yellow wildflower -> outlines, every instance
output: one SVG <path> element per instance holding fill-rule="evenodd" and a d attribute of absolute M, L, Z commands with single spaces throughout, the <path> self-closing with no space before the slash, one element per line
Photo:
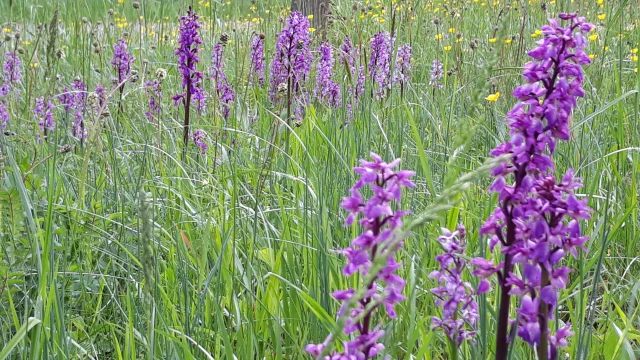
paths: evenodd
<path fill-rule="evenodd" d="M 486 97 L 486 100 L 490 102 L 496 102 L 500 96 L 500 92 L 496 92 L 495 94 L 490 94 L 490 95 Z"/>
<path fill-rule="evenodd" d="M 446 51 L 450 51 L 452 47 L 450 46 L 445 46 L 442 48 Z"/>
<path fill-rule="evenodd" d="M 316 28 L 311 27 L 308 29 L 310 33 L 311 31 L 312 33 L 316 31 Z"/>
<path fill-rule="evenodd" d="M 506 39 L 504 40 L 505 44 L 511 44 L 512 40 L 513 39 Z"/>
<path fill-rule="evenodd" d="M 606 18 L 606 14 L 604 13 L 599 15 L 598 14 L 598 19 L 601 20 L 605 20 Z"/>
<path fill-rule="evenodd" d="M 437 34 L 436 36 L 435 34 L 435 39 L 437 40 L 441 40 L 443 37 L 443 35 L 441 34 Z"/>
<path fill-rule="evenodd" d="M 598 34 L 593 34 L 589 36 L 589 40 L 593 41 L 597 40 L 598 36 Z"/>
<path fill-rule="evenodd" d="M 489 43 L 494 43 L 498 40 L 495 38 L 491 38 L 487 41 L 489 41 Z"/>
<path fill-rule="evenodd" d="M 535 38 L 541 35 L 542 33 L 543 32 L 539 29 L 537 30 L 532 34 L 530 35 L 534 38 Z"/>

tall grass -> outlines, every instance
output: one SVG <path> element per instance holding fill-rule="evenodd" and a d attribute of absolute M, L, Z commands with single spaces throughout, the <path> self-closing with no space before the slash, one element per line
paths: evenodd
<path fill-rule="evenodd" d="M 0 136 L 0 355 L 0 359 L 137 359 L 299 359 L 306 344 L 319 341 L 334 328 L 336 305 L 329 292 L 355 285 L 341 276 L 342 259 L 331 250 L 345 248 L 357 230 L 342 227 L 344 214 L 338 205 L 355 180 L 351 168 L 372 150 L 387 159 L 403 158 L 403 168 L 416 170 L 417 188 L 407 193 L 402 207 L 412 209 L 415 217 L 442 201 L 456 179 L 481 167 L 489 151 L 507 136 L 503 117 L 514 102 L 508 95 L 521 80 L 519 74 L 536 29 L 559 11 L 578 11 L 599 25 L 597 39 L 589 42 L 594 61 L 586 70 L 585 95 L 573 117 L 572 140 L 556 152 L 558 172 L 572 167 L 584 181 L 583 195 L 596 211 L 583 230 L 592 237 L 588 251 L 572 262 L 571 284 L 561 295 L 557 316 L 574 324 L 575 335 L 566 351 L 571 359 L 637 359 L 640 355 L 638 296 L 640 290 L 638 190 L 640 167 L 640 76 L 630 54 L 640 40 L 637 4 L 625 0 L 528 2 L 456 1 L 368 1 L 352 11 L 352 1 L 337 0 L 333 12 L 336 16 L 326 38 L 337 47 L 348 34 L 367 56 L 370 36 L 378 31 L 398 30 L 397 44 L 412 43 L 414 56 L 412 79 L 402 99 L 397 88 L 383 102 L 366 97 L 349 125 L 345 127 L 346 111 L 311 105 L 300 128 L 288 127 L 284 108 L 271 106 L 265 88 L 247 86 L 249 44 L 253 30 L 266 33 L 266 57 L 269 62 L 286 4 L 274 0 L 221 2 L 143 1 L 139 15 L 130 1 L 82 0 L 13 0 L 0 3 L 0 27 L 20 32 L 26 68 L 22 100 L 11 103 L 11 136 Z M 481 255 L 487 246 L 476 232 L 497 201 L 487 194 L 488 178 L 476 177 L 429 221 L 416 228 L 399 255 L 408 299 L 397 308 L 399 319 L 388 323 L 385 353 L 396 359 L 444 359 L 446 340 L 430 328 L 431 316 L 436 315 L 427 275 L 435 268 L 436 238 L 440 228 L 467 224 L 470 252 Z M 211 49 L 223 31 L 228 33 L 227 75 L 238 96 L 226 123 L 211 102 L 207 114 L 192 118 L 193 127 L 206 131 L 211 148 L 204 157 L 191 142 L 182 159 L 181 109 L 167 100 L 181 88 L 174 55 L 177 19 L 191 3 L 203 17 L 203 72 L 209 66 Z M 141 79 L 126 86 L 121 100 L 111 94 L 108 116 L 91 118 L 88 139 L 83 145 L 68 136 L 71 121 L 61 108 L 55 113 L 59 128 L 46 142 L 36 143 L 32 111 L 35 97 L 60 93 L 55 74 L 66 85 L 79 75 L 93 91 L 98 83 L 110 84 L 112 45 L 126 31 Z M 492 310 L 498 299 L 492 292 L 481 300 L 481 332 L 477 345 L 461 348 L 461 358 L 492 358 L 496 315 Z M 157 68 L 168 69 L 161 118 L 156 125 L 147 121 L 143 80 L 152 79 Z M 47 32 L 37 26 L 49 23 L 58 8 L 60 33 L 55 44 L 66 53 L 45 79 Z M 445 63 L 444 89 L 428 86 L 432 60 Z M 532 359 L 533 351 L 517 339 L 512 349 L 512 359 Z M 483 99 L 498 90 L 503 94 L 494 104 Z M 1 44 L 3 54 L 15 45 L 13 40 Z M 281 140 L 287 133 L 289 138 L 288 152 Z M 474 51 L 469 44 L 475 38 L 479 45 Z M 62 145 L 72 145 L 69 152 L 60 151 Z M 345 69 L 337 62 L 341 79 Z M 94 54 L 94 40 L 101 51 Z"/>

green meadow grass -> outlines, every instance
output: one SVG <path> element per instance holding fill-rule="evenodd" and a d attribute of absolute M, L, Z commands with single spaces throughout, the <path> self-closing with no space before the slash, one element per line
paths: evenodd
<path fill-rule="evenodd" d="M 378 31 L 397 31 L 396 45 L 412 43 L 414 55 L 412 81 L 404 90 L 394 88 L 388 98 L 379 102 L 366 95 L 349 126 L 343 127 L 347 111 L 311 104 L 301 127 L 287 128 L 283 108 L 270 106 L 266 88 L 248 86 L 249 44 L 253 31 L 266 33 L 266 55 L 268 64 L 286 4 L 273 1 L 192 2 L 203 17 L 201 71 L 209 69 L 211 49 L 223 31 L 232 39 L 226 48 L 226 72 L 237 94 L 230 119 L 225 122 L 211 102 L 206 115 L 193 118 L 193 128 L 207 132 L 210 149 L 204 157 L 193 145 L 182 146 L 182 107 L 174 107 L 170 97 L 181 90 L 174 54 L 178 17 L 191 2 L 142 0 L 139 14 L 130 0 L 13 0 L 11 8 L 7 0 L 0 4 L 0 27 L 22 35 L 18 44 L 13 40 L 2 42 L 2 54 L 17 45 L 24 48 L 25 79 L 21 100 L 10 102 L 12 136 L 0 136 L 0 359 L 302 359 L 304 345 L 321 341 L 334 326 L 337 304 L 329 293 L 357 284 L 357 279 L 342 277 L 343 258 L 331 251 L 346 247 L 359 229 L 342 227 L 345 213 L 338 204 L 356 179 L 351 168 L 372 150 L 387 159 L 402 158 L 402 168 L 415 170 L 417 187 L 407 192 L 401 207 L 429 220 L 414 230 L 398 257 L 405 264 L 399 273 L 409 282 L 396 320 L 384 319 L 386 354 L 395 359 L 447 359 L 444 335 L 431 331 L 431 317 L 438 314 L 429 291 L 435 284 L 427 276 L 435 267 L 436 239 L 442 227 L 468 226 L 469 252 L 481 256 L 487 246 L 476 232 L 497 203 L 487 191 L 489 177 L 476 171 L 488 158 L 488 152 L 508 136 L 504 117 L 515 101 L 509 94 L 521 81 L 521 68 L 534 41 L 535 30 L 560 11 L 579 11 L 598 26 L 598 39 L 588 41 L 594 61 L 586 70 L 585 92 L 573 116 L 572 141 L 561 145 L 555 158 L 559 174 L 572 167 L 585 182 L 579 197 L 589 197 L 595 216 L 582 227 L 591 238 L 588 251 L 568 263 L 574 270 L 567 290 L 562 292 L 557 317 L 574 325 L 566 359 L 635 359 L 640 357 L 639 295 L 640 291 L 638 191 L 640 168 L 640 75 L 631 53 L 640 40 L 637 3 L 614 0 L 531 2 L 453 1 L 370 1 L 365 12 L 352 10 L 352 1 L 336 0 L 333 13 L 337 15 L 325 37 L 337 47 L 348 34 L 366 55 L 370 36 Z M 112 45 L 126 31 L 141 80 L 125 86 L 124 94 L 110 93 L 110 116 L 88 120 L 90 137 L 83 145 L 68 136 L 72 120 L 59 105 L 56 114 L 57 129 L 47 142 L 36 142 L 32 110 L 35 97 L 56 95 L 77 76 L 82 78 L 93 92 L 98 82 L 110 86 Z M 477 345 L 463 345 L 461 358 L 491 359 L 494 346 L 496 292 L 479 298 L 482 315 Z M 144 80 L 153 79 L 156 68 L 167 68 L 162 115 L 157 124 L 147 122 Z M 57 47 L 67 55 L 50 68 L 45 54 L 49 33 L 37 24 L 49 24 L 59 8 Z M 435 58 L 446 64 L 442 90 L 428 85 L 431 63 Z M 519 339 L 512 348 L 512 359 L 534 359 L 534 352 Z M 457 179 L 468 173 L 466 187 L 451 189 Z M 495 103 L 483 99 L 496 91 L 502 94 Z M 335 65 L 341 80 L 346 74 L 339 60 Z M 72 145 L 71 152 L 59 152 L 62 145 Z M 314 48 L 320 43 L 319 32 L 314 32 Z M 478 39 L 478 49 L 469 48 L 472 39 Z M 93 52 L 94 40 L 102 50 Z"/>

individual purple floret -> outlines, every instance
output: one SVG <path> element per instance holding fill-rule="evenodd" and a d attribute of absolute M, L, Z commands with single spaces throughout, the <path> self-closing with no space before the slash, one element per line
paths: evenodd
<path fill-rule="evenodd" d="M 453 232 L 443 228 L 443 235 L 437 239 L 444 249 L 444 254 L 437 255 L 435 259 L 439 263 L 440 268 L 432 272 L 429 277 L 437 280 L 438 286 L 430 291 L 435 295 L 435 305 L 442 309 L 442 317 L 432 317 L 432 329 L 441 328 L 456 348 L 465 340 L 475 343 L 474 337 L 477 332 L 475 328 L 479 317 L 477 304 L 474 298 L 475 292 L 471 284 L 462 280 L 463 272 L 467 264 L 465 257 L 466 246 L 464 245 L 466 234 L 464 227 L 460 226 L 457 231 Z"/>
<path fill-rule="evenodd" d="M 229 83 L 225 74 L 224 73 L 224 47 L 220 42 L 213 47 L 212 58 L 211 77 L 214 81 L 216 92 L 222 111 L 223 116 L 225 120 L 229 118 L 230 114 L 230 106 L 235 99 L 235 94 Z"/>
<path fill-rule="evenodd" d="M 582 66 L 591 63 L 584 51 L 586 44 L 584 35 L 593 27 L 575 14 L 560 14 L 560 19 L 571 22 L 564 28 L 553 18 L 541 29 L 544 37 L 529 54 L 533 61 L 525 65 L 523 75 L 527 83 L 516 88 L 512 93 L 519 101 L 507 115 L 511 139 L 490 152 L 492 156 L 511 155 L 510 160 L 493 171 L 494 181 L 489 190 L 499 194 L 500 204 L 481 228 L 480 235 L 489 235 L 491 249 L 499 244 L 504 261 L 494 267 L 490 261 L 479 259 L 473 262 L 489 270 L 476 272 L 484 279 L 496 273 L 501 292 L 497 337 L 496 359 L 507 359 L 510 296 L 520 296 L 520 304 L 516 311 L 518 315 L 515 324 L 519 336 L 529 344 L 536 347 L 539 359 L 558 359 L 558 347 L 566 346 L 566 339 L 571 333 L 569 323 L 552 335 L 548 320 L 553 320 L 560 290 L 566 287 L 571 269 L 561 264 L 567 253 L 577 257 L 579 249 L 583 249 L 589 237 L 581 235 L 579 221 L 590 218 L 591 209 L 586 205 L 587 199 L 579 200 L 573 192 L 582 186 L 571 169 L 558 181 L 555 176 L 552 156 L 559 140 L 569 140 L 570 116 L 577 103 L 577 98 L 584 96 Z M 489 289 L 485 284 L 481 290 Z"/>
<path fill-rule="evenodd" d="M 371 283 L 366 285 L 366 291 L 363 298 L 358 301 L 355 307 L 347 309 L 347 304 L 356 293 L 356 289 L 336 290 L 331 296 L 343 303 L 337 315 L 345 319 L 343 333 L 351 338 L 344 345 L 344 352 L 328 355 L 325 359 L 369 359 L 375 357 L 385 346 L 379 341 L 383 335 L 382 324 L 372 325 L 374 311 L 381 306 L 385 307 L 387 315 L 391 318 L 397 317 L 393 306 L 405 298 L 401 293 L 406 282 L 394 272 L 402 266 L 394 260 L 394 254 L 402 244 L 395 241 L 394 231 L 402 226 L 402 217 L 409 212 L 393 210 L 393 203 L 400 203 L 403 187 L 415 187 L 409 179 L 416 173 L 409 171 L 392 171 L 400 163 L 399 159 L 387 164 L 378 155 L 371 153 L 372 161 L 360 160 L 361 167 L 355 167 L 354 171 L 361 177 L 350 190 L 350 196 L 344 197 L 341 206 L 349 212 L 345 222 L 345 226 L 350 226 L 357 220 L 363 229 L 362 233 L 352 241 L 351 246 L 341 252 L 347 259 L 347 264 L 342 271 L 346 277 L 357 273 L 362 277 L 366 277 L 376 256 L 386 256 L 386 264 Z M 330 335 L 322 344 L 306 346 L 305 351 L 319 359 L 331 339 Z M 365 201 L 360 191 L 367 186 L 373 195 Z M 362 317 L 360 323 L 353 320 L 358 317 Z"/>
<path fill-rule="evenodd" d="M 121 38 L 113 45 L 114 51 L 113 60 L 112 58 L 111 64 L 115 71 L 116 71 L 118 83 L 121 90 L 129 77 L 131 73 L 131 69 L 132 65 L 136 58 L 129 52 L 126 40 Z"/>
<path fill-rule="evenodd" d="M 392 56 L 395 39 L 387 32 L 379 32 L 371 40 L 371 54 L 369 64 L 369 72 L 373 83 L 377 84 L 377 88 L 375 92 L 376 99 L 381 99 L 385 94 L 390 85 L 390 78 L 391 56 Z"/>
<path fill-rule="evenodd" d="M 196 130 L 194 134 L 193 135 L 193 140 L 196 146 L 200 148 L 202 154 L 204 155 L 208 149 L 208 145 L 205 141 L 205 136 L 204 132 L 200 130 Z"/>
<path fill-rule="evenodd" d="M 342 103 L 339 85 L 333 80 L 333 68 L 335 60 L 333 56 L 331 45 L 325 41 L 319 46 L 318 51 L 320 58 L 317 68 L 316 81 L 316 86 L 314 92 L 314 96 L 322 102 L 331 107 L 336 108 L 340 107 Z"/>
<path fill-rule="evenodd" d="M 182 76 L 182 87 L 184 92 L 173 97 L 176 106 L 184 103 L 185 109 L 184 124 L 183 128 L 184 132 L 183 141 L 186 146 L 189 138 L 190 114 L 190 108 L 192 100 L 198 101 L 197 109 L 204 110 L 205 102 L 205 96 L 201 86 L 203 76 L 201 72 L 197 71 L 196 66 L 199 62 L 199 58 L 198 53 L 202 51 L 200 48 L 202 41 L 198 32 L 200 26 L 198 22 L 198 15 L 194 12 L 190 5 L 187 15 L 180 18 L 180 25 L 179 29 L 180 35 L 178 42 L 180 47 L 173 53 L 178 56 L 178 70 Z"/>
<path fill-rule="evenodd" d="M 54 107 L 52 103 L 47 99 L 46 101 L 44 97 L 36 98 L 36 105 L 33 111 L 34 116 L 38 123 L 40 131 L 40 133 L 43 133 L 45 138 L 47 137 L 46 133 L 54 131 L 56 123 L 55 124 L 53 111 Z"/>
<path fill-rule="evenodd" d="M 259 84 L 261 87 L 265 81 L 265 77 L 264 42 L 265 34 L 260 34 L 254 36 L 251 43 L 251 48 L 250 55 L 251 59 L 250 70 L 250 81 L 251 85 Z"/>
<path fill-rule="evenodd" d="M 17 86 L 22 83 L 22 63 L 18 55 L 14 52 L 5 52 L 5 60 L 3 66 L 3 83 L 0 89 L 0 98 L 4 97 L 13 91 L 16 96 L 20 95 L 20 90 Z"/>
<path fill-rule="evenodd" d="M 400 83 L 403 88 L 408 82 L 410 78 L 410 74 L 412 67 L 412 48 L 408 43 L 399 47 L 396 58 L 394 73 L 394 83 Z"/>
<path fill-rule="evenodd" d="M 292 103 L 295 97 L 302 91 L 304 82 L 309 74 L 312 61 L 312 57 L 309 47 L 310 42 L 309 35 L 309 30 L 310 24 L 308 18 L 297 11 L 293 11 L 287 20 L 283 29 L 277 38 L 275 51 L 270 69 L 270 87 L 269 94 L 273 103 L 277 103 L 283 98 L 283 93 L 292 95 L 289 99 Z"/>
<path fill-rule="evenodd" d="M 430 75 L 429 85 L 439 89 L 441 89 L 443 86 L 440 82 L 444 74 L 443 65 L 440 61 L 436 60 L 433 60 L 432 65 L 432 67 Z"/>

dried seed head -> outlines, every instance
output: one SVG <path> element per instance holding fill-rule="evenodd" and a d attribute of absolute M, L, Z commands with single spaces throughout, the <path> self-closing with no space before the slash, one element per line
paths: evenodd
<path fill-rule="evenodd" d="M 297 48 L 298 50 L 302 50 L 304 46 L 304 42 L 301 40 L 300 39 L 297 43 L 296 49 Z"/>
<path fill-rule="evenodd" d="M 108 13 L 111 17 L 114 13 L 114 11 L 111 7 L 108 11 Z"/>
<path fill-rule="evenodd" d="M 163 37 L 165 42 L 168 41 L 169 41 L 169 36 L 168 34 L 164 34 L 164 35 Z"/>
<path fill-rule="evenodd" d="M 18 53 L 22 55 L 22 54 L 26 53 L 25 52 L 24 48 L 20 47 L 18 47 L 17 50 Z"/>
<path fill-rule="evenodd" d="M 71 151 L 72 150 L 72 146 L 68 144 L 66 144 L 61 146 L 60 146 L 58 150 L 58 153 L 67 153 Z"/>
<path fill-rule="evenodd" d="M 259 35 L 260 39 L 265 39 L 266 37 L 267 36 L 263 33 L 260 33 Z"/>
<path fill-rule="evenodd" d="M 155 51 L 156 50 L 156 46 L 155 45 L 151 45 L 151 50 Z"/>
<path fill-rule="evenodd" d="M 124 38 L 128 38 L 129 37 L 129 33 L 126 31 L 124 32 L 122 33 L 124 34 L 122 34 Z"/>
<path fill-rule="evenodd" d="M 225 32 L 223 32 L 220 36 L 219 40 L 222 45 L 226 45 L 229 39 L 229 35 Z"/>
<path fill-rule="evenodd" d="M 280 83 L 277 88 L 277 90 L 279 93 L 283 93 L 287 92 L 288 87 L 286 83 Z"/>
<path fill-rule="evenodd" d="M 16 41 L 20 39 L 21 38 L 21 34 L 20 32 L 16 32 L 14 35 L 14 37 Z"/>
<path fill-rule="evenodd" d="M 81 22 L 85 24 L 88 23 L 88 19 L 86 17 L 82 17 L 81 20 Z"/>
<path fill-rule="evenodd" d="M 132 4 L 133 8 L 135 9 L 139 9 L 140 7 L 140 2 L 136 1 L 135 0 Z"/>
<path fill-rule="evenodd" d="M 112 77 L 111 80 L 112 85 L 116 86 L 120 84 L 119 83 L 118 78 L 114 77 Z"/>
<path fill-rule="evenodd" d="M 101 52 L 101 48 L 99 46 L 95 46 L 97 47 L 93 47 L 95 48 L 93 49 L 95 54 L 99 54 Z"/>
<path fill-rule="evenodd" d="M 97 93 L 93 92 L 92 92 L 87 95 L 87 103 L 91 108 L 95 108 L 96 104 L 97 106 L 99 102 L 99 96 Z"/>
<path fill-rule="evenodd" d="M 438 19 L 437 17 L 433 19 L 432 22 L 434 25 L 438 25 L 440 21 L 439 22 L 439 17 Z"/>
<path fill-rule="evenodd" d="M 128 80 L 132 83 L 136 83 L 139 79 L 139 72 L 136 70 L 131 70 L 130 75 L 130 79 Z"/>
<path fill-rule="evenodd" d="M 99 45 L 98 41 L 94 41 L 92 45 L 95 47 L 98 47 Z"/>
<path fill-rule="evenodd" d="M 158 68 L 156 71 L 156 77 L 161 83 L 167 76 L 167 70 L 166 70 L 163 68 Z"/>
<path fill-rule="evenodd" d="M 63 50 L 61 49 L 57 49 L 55 53 L 56 57 L 60 59 L 61 59 L 65 58 L 65 54 Z"/>

